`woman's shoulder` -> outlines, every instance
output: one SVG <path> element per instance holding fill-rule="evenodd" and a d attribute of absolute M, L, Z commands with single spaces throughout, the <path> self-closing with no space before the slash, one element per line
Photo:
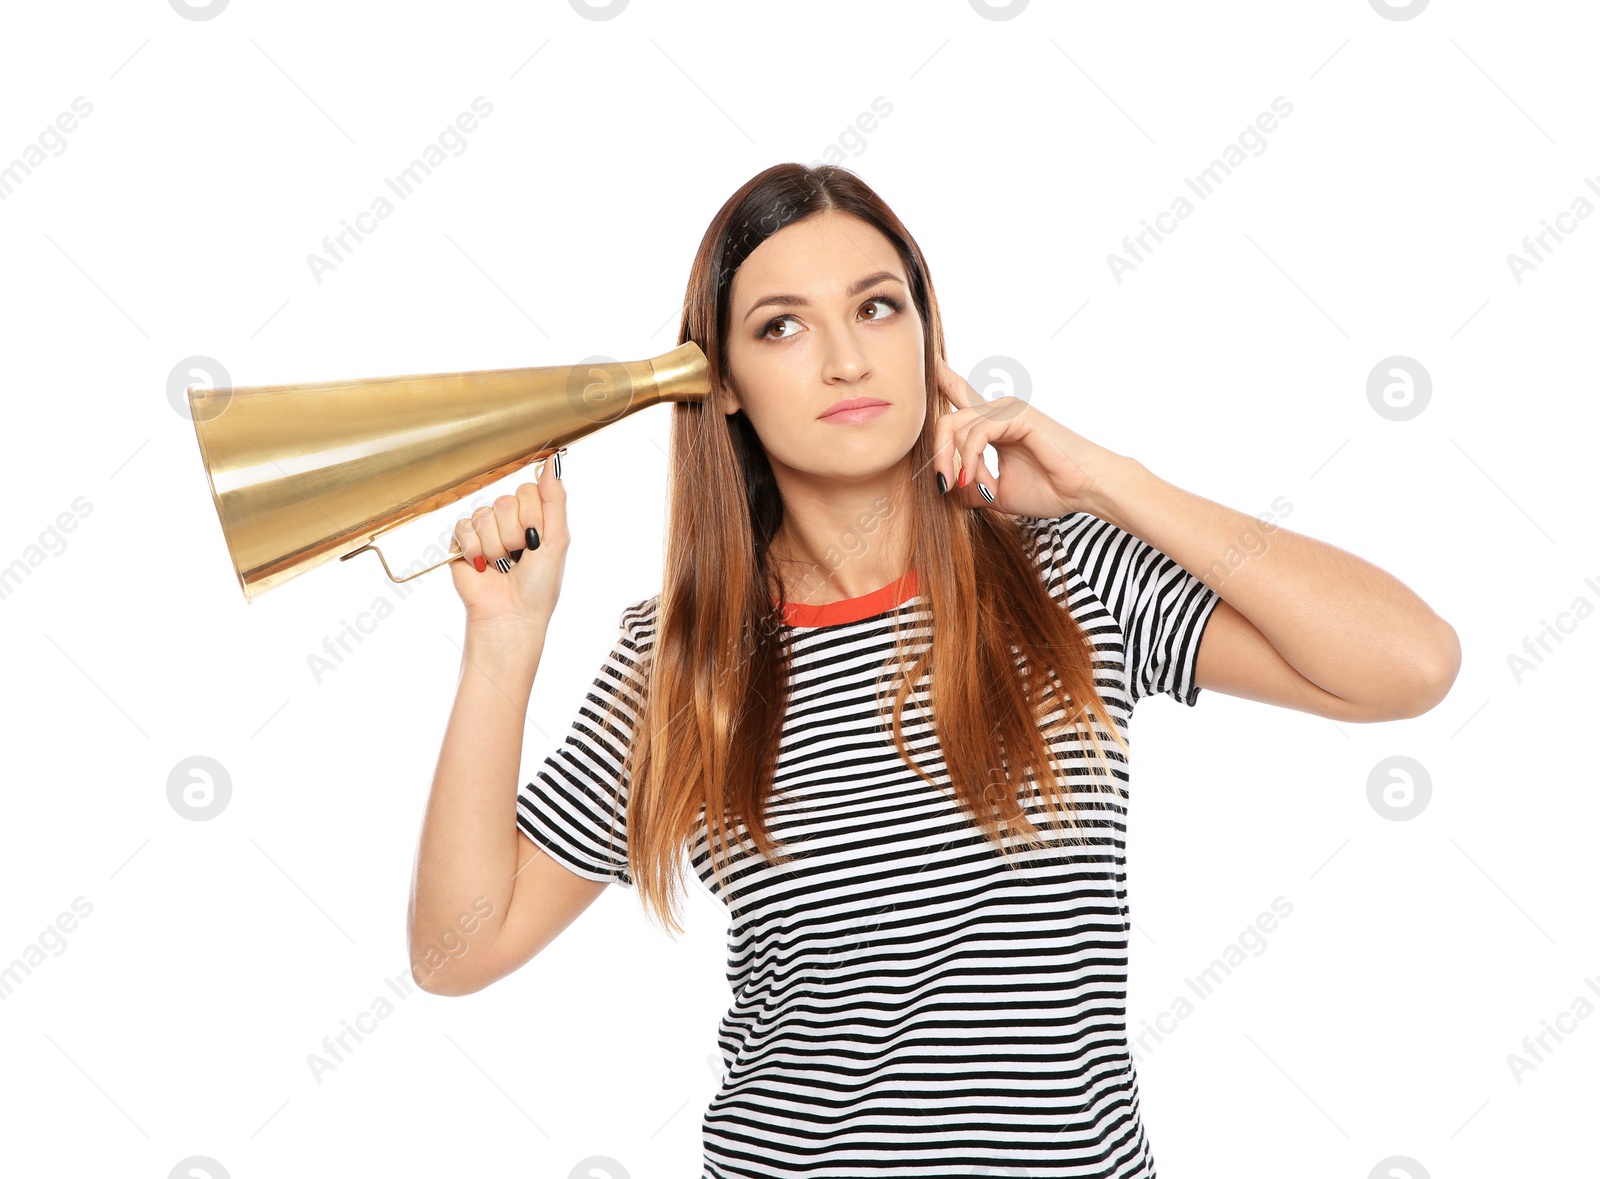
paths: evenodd
<path fill-rule="evenodd" d="M 643 650 L 653 645 L 660 597 L 660 592 L 649 597 L 629 603 L 622 611 L 619 621 L 620 630 L 636 648 Z"/>
<path fill-rule="evenodd" d="M 1029 553 L 1040 567 L 1050 570 L 1070 563 L 1067 559 L 1081 542 L 1096 521 L 1092 514 L 1085 512 L 1074 512 L 1061 516 L 1040 518 L 1021 516 L 1016 518 Z"/>
<path fill-rule="evenodd" d="M 1081 534 L 1085 528 L 1090 527 L 1097 518 L 1085 511 L 1077 511 L 1054 517 L 1033 517 L 1021 516 L 1015 517 L 1025 534 L 1033 538 L 1059 540 Z"/>
<path fill-rule="evenodd" d="M 1025 538 L 1031 542 L 1034 556 L 1041 564 L 1055 564 L 1067 568 L 1078 568 L 1085 562 L 1122 564 L 1148 547 L 1136 538 L 1109 522 L 1086 511 L 1077 511 L 1059 517 L 1041 518 L 1019 517 Z"/>

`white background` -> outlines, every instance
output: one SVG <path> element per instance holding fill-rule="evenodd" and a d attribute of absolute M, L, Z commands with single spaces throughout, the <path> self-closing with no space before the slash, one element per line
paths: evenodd
<path fill-rule="evenodd" d="M 1600 563 L 1591 499 L 1598 217 L 1588 218 L 1518 283 L 1506 258 L 1600 180 L 1591 6 L 1435 2 L 1412 20 L 1385 20 L 1368 4 L 1030 5 L 1009 20 L 983 20 L 965 0 L 873 5 L 630 4 L 611 20 L 584 19 L 568 3 L 232 5 L 204 21 L 152 3 L 10 6 L 0 106 L 0 163 L 17 157 L 81 95 L 94 110 L 0 202 L 0 308 L 8 373 L 0 563 L 29 565 L 0 603 L 7 695 L 0 966 L 24 957 L 78 896 L 93 909 L 0 999 L 9 1171 L 163 1176 L 189 1155 L 216 1159 L 230 1175 L 565 1175 L 594 1155 L 596 1176 L 697 1174 L 700 1114 L 716 1086 L 714 1027 L 726 1004 L 723 909 L 691 880 L 688 936 L 672 942 L 616 887 L 525 969 L 466 999 L 413 994 L 319 1084 L 306 1059 L 407 972 L 403 921 L 419 825 L 456 680 L 463 613 L 444 570 L 427 576 L 336 670 L 315 678 L 307 657 L 391 587 L 371 556 L 322 568 L 247 605 L 229 565 L 190 423 L 167 401 L 168 374 L 188 355 L 216 357 L 237 384 L 647 358 L 673 347 L 689 264 L 707 223 L 736 186 L 781 160 L 844 162 L 895 207 L 929 257 L 957 370 L 999 353 L 1026 366 L 1039 409 L 1181 486 L 1252 515 L 1266 513 L 1392 571 L 1456 627 L 1466 655 L 1452 694 L 1420 719 L 1360 727 L 1204 692 L 1196 709 L 1147 703 L 1134 727 L 1132 1033 L 1154 1018 L 1279 895 L 1294 907 L 1254 954 L 1138 1065 L 1145 1118 L 1162 1175 L 1361 1176 L 1399 1154 L 1435 1177 L 1550 1173 L 1575 1160 L 1596 1105 L 1600 1018 L 1585 1019 L 1518 1081 L 1506 1059 L 1600 981 L 1590 854 L 1597 817 L 1593 747 Z M 628 604 L 659 589 L 669 410 L 658 406 L 575 444 L 564 463 L 574 544 L 524 734 L 524 772 L 557 745 Z M 412 197 L 319 283 L 306 260 L 481 94 L 494 110 Z M 1120 283 L 1106 261 L 1281 95 L 1293 106 L 1265 143 Z M 168 805 L 167 775 L 195 754 L 225 766 L 233 798 L 217 819 L 193 823 Z M 1393 754 L 1425 766 L 1433 797 L 1416 819 L 1391 822 L 1367 801 L 1368 773 Z M 1411 421 L 1389 421 L 1367 402 L 1368 372 L 1401 354 L 1431 374 L 1432 401 Z M 385 542 L 402 564 L 450 525 L 469 505 L 443 510 Z M 1572 633 L 1520 678 L 1507 659 L 1557 616 Z M 48 529 L 79 497 L 90 506 L 61 546 Z M 856 121 L 881 96 L 893 109 L 865 133 Z"/>

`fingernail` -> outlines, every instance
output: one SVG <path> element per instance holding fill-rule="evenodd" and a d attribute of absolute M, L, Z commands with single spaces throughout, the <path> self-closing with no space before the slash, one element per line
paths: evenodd
<path fill-rule="evenodd" d="M 963 467 L 958 480 L 958 488 L 965 486 L 967 482 L 969 473 L 967 468 Z"/>
<path fill-rule="evenodd" d="M 993 504 L 995 499 L 993 492 L 985 485 L 979 484 L 979 491 L 988 503 Z"/>
<path fill-rule="evenodd" d="M 556 479 L 559 480 L 562 478 L 561 450 L 557 450 L 554 455 L 554 474 Z"/>
<path fill-rule="evenodd" d="M 529 527 L 525 531 L 525 535 L 527 543 L 526 546 L 527 551 L 537 550 L 540 544 L 540 538 L 536 529 Z"/>
<path fill-rule="evenodd" d="M 948 489 L 945 478 L 941 472 L 936 472 L 936 478 L 938 489 L 941 495 L 946 494 Z"/>
<path fill-rule="evenodd" d="M 481 573 L 485 571 L 487 567 L 486 560 L 481 554 L 473 558 L 473 563 L 475 570 Z"/>
<path fill-rule="evenodd" d="M 509 572 L 513 563 L 511 559 L 507 557 L 503 557 L 496 560 L 495 564 L 498 571 L 505 573 Z"/>

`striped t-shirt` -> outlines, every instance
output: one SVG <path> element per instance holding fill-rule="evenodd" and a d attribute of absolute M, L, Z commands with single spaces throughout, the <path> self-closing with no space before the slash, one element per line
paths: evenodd
<path fill-rule="evenodd" d="M 1012 851 L 1004 858 L 955 802 L 941 751 L 926 719 L 928 679 L 924 674 L 902 715 L 908 749 L 941 789 L 934 790 L 902 761 L 875 692 L 892 695 L 894 618 L 909 642 L 926 641 L 928 616 L 913 573 L 870 595 L 820 606 L 789 604 L 783 622 L 792 640 L 791 685 L 769 813 L 771 834 L 796 859 L 776 866 L 745 845 L 720 886 L 713 875 L 703 814 L 690 860 L 702 883 L 730 909 L 727 973 L 734 1000 L 716 1030 L 726 1072 L 702 1119 L 703 1179 L 1010 1176 L 1154 1179 L 1125 1027 L 1129 918 L 1125 871 L 1125 805 L 1096 778 L 1072 793 L 1087 842 Z M 1051 596 L 1071 611 L 1095 647 L 1095 683 L 1125 739 L 1134 702 L 1160 692 L 1192 707 L 1200 694 L 1193 671 L 1201 634 L 1221 597 L 1165 554 L 1090 513 L 1051 519 L 1018 518 Z M 621 615 L 619 636 L 563 743 L 518 792 L 518 828 L 576 875 L 629 886 L 622 767 L 660 595 L 631 605 Z M 1072 733 L 1051 746 L 1062 766 L 1093 757 L 1087 741 Z M 606 718 L 596 706 L 625 689 L 626 719 Z M 1125 790 L 1128 768 L 1101 726 L 1098 733 Z M 1037 801 L 1023 800 L 1037 824 Z"/>

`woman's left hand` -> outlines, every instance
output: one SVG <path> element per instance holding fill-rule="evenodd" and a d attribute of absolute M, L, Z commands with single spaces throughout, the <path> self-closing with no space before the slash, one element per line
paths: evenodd
<path fill-rule="evenodd" d="M 1045 415 L 1033 405 L 1010 396 L 988 401 L 942 359 L 937 358 L 939 391 L 957 411 L 939 416 L 935 429 L 935 468 L 944 475 L 949 494 L 968 507 L 991 506 L 1006 513 L 1037 518 L 1054 518 L 1079 511 L 1091 511 L 1099 491 L 1095 476 L 1124 457 L 1099 446 Z M 998 473 L 990 474 L 983 462 L 984 447 L 992 445 L 998 456 Z M 961 474 L 966 473 L 965 486 L 960 485 Z M 979 489 L 988 488 L 992 499 Z"/>

